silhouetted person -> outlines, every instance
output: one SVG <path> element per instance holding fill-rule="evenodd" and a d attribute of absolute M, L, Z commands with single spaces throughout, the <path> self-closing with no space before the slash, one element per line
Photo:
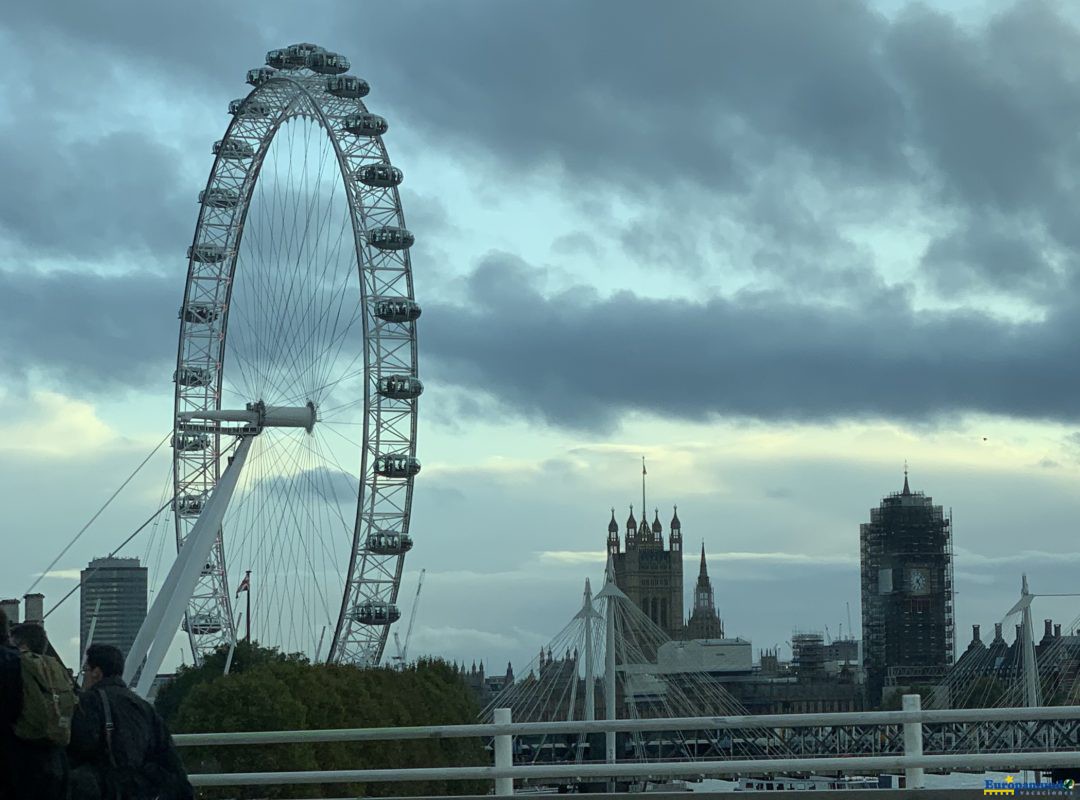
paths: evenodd
<path fill-rule="evenodd" d="M 69 755 L 72 765 L 72 800 L 110 800 L 115 797 L 157 797 L 163 800 L 192 800 L 194 793 L 164 722 L 152 706 L 127 688 L 122 678 L 125 658 L 117 648 L 107 645 L 93 645 L 87 649 L 83 670 L 84 681 L 73 723 Z M 111 734 L 106 731 L 106 720 L 111 718 Z"/>
<path fill-rule="evenodd" d="M 11 628 L 11 642 L 18 648 L 22 688 L 22 707 L 14 724 L 10 755 L 11 774 L 19 800 L 62 800 L 68 796 L 68 763 L 65 749 L 70 735 L 71 718 L 74 707 L 74 687 L 69 674 L 60 662 L 50 654 L 51 648 L 43 626 L 35 623 L 24 623 Z"/>
<path fill-rule="evenodd" d="M 14 750 L 14 739 L 13 726 L 22 710 L 22 685 L 19 653 L 10 640 L 9 621 L 4 611 L 0 608 L 0 799 L 5 800 L 12 800 L 16 799 L 12 757 Z"/>

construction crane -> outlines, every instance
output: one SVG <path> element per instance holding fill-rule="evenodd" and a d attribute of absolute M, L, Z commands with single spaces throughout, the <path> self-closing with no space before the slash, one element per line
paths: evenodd
<path fill-rule="evenodd" d="M 397 651 L 397 655 L 393 656 L 391 660 L 396 662 L 395 667 L 402 670 L 407 662 L 407 653 L 412 633 L 417 611 L 424 578 L 427 569 L 421 569 L 419 576 L 417 588 L 411 611 L 405 639 L 403 645 L 397 632 L 394 632 L 394 640 Z"/>

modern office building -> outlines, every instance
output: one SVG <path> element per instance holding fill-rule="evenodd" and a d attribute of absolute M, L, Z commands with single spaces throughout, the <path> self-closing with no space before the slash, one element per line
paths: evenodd
<path fill-rule="evenodd" d="M 90 643 L 90 632 L 93 625 L 92 643 L 115 645 L 126 655 L 134 641 L 147 612 L 147 568 L 140 566 L 139 558 L 96 558 L 81 573 L 80 618 L 80 653 L 84 653 Z"/>
<path fill-rule="evenodd" d="M 872 509 L 870 522 L 860 525 L 860 538 L 863 659 L 869 704 L 877 705 L 884 697 L 908 687 L 938 684 L 954 660 L 953 557 L 950 519 L 924 493 L 910 491 L 906 469 L 903 489 L 884 498 L 877 509 Z"/>

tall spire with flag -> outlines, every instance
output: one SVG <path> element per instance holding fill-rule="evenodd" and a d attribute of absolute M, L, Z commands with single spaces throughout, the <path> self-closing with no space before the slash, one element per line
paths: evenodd
<path fill-rule="evenodd" d="M 251 571 L 247 570 L 237 589 L 235 597 L 238 598 L 240 593 L 244 592 L 246 596 L 245 623 L 245 638 L 250 644 L 251 638 L 251 618 L 250 579 Z"/>
<path fill-rule="evenodd" d="M 647 473 L 644 456 L 642 456 L 642 507 L 641 505 L 644 520 L 647 508 L 646 501 L 646 495 L 645 480 Z"/>

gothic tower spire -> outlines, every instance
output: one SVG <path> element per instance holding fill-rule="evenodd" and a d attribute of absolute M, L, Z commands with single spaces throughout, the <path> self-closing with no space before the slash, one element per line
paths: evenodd
<path fill-rule="evenodd" d="M 642 455 L 642 505 L 641 507 L 644 520 L 647 513 L 645 480 L 647 473 L 645 463 L 645 457 Z"/>

